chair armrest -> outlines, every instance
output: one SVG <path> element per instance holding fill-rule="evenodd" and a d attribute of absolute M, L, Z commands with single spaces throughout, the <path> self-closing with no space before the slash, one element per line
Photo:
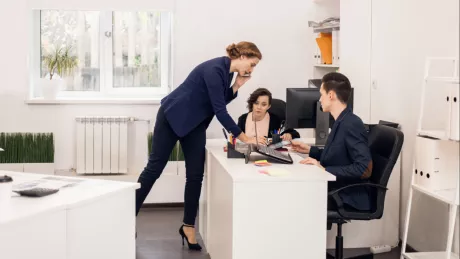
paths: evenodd
<path fill-rule="evenodd" d="M 354 187 L 363 186 L 367 186 L 374 187 L 378 189 L 389 190 L 385 186 L 377 184 L 369 183 L 356 183 L 358 184 L 353 184 L 346 186 L 343 187 L 329 192 L 328 195 L 328 196 L 332 196 L 337 193 L 343 190 L 348 189 Z"/>
<path fill-rule="evenodd" d="M 330 195 L 336 204 L 338 210 L 343 209 L 343 205 L 344 205 L 342 200 L 340 196 L 339 196 L 337 192 L 330 194 L 328 194 L 329 197 Z"/>
<path fill-rule="evenodd" d="M 340 196 L 339 197 L 339 192 L 345 189 L 348 189 L 353 187 L 364 186 L 368 186 L 373 187 L 377 189 L 388 190 L 386 187 L 378 184 L 368 183 L 356 183 L 358 184 L 353 184 L 334 190 L 329 192 L 328 195 L 330 197 L 336 202 L 337 207 L 337 211 L 342 217 L 347 218 L 350 216 L 344 208 L 343 206 L 343 202 Z"/>

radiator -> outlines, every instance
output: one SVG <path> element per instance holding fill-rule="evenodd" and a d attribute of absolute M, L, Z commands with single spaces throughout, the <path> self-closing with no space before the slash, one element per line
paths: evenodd
<path fill-rule="evenodd" d="M 116 117 L 109 117 L 105 116 L 95 117 L 86 116 L 76 118 L 76 122 L 77 126 L 76 131 L 76 170 L 77 174 L 124 174 L 128 173 L 128 168 L 127 164 L 128 158 L 128 123 L 133 120 L 129 117 L 118 116 Z"/>

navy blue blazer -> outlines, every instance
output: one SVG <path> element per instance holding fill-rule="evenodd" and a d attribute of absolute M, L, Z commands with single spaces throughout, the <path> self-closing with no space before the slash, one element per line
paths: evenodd
<path fill-rule="evenodd" d="M 181 138 L 186 135 L 201 123 L 207 122 L 208 126 L 214 115 L 228 132 L 231 132 L 234 136 L 238 136 L 242 132 L 227 111 L 226 105 L 236 97 L 237 93 L 234 94 L 231 85 L 234 73 L 230 73 L 230 57 L 219 57 L 204 62 L 195 67 L 188 76 L 185 81 L 161 101 L 167 119 L 174 132 Z"/>
<path fill-rule="evenodd" d="M 372 159 L 368 143 L 368 135 L 362 120 L 357 116 L 347 107 L 339 116 L 333 125 L 325 146 L 323 150 L 316 147 L 311 147 L 310 153 L 310 157 L 315 158 L 329 172 L 336 176 L 336 182 L 329 182 L 329 190 L 336 189 L 350 184 L 366 182 L 371 175 L 372 169 Z M 359 210 L 371 210 L 370 191 L 365 187 L 357 187 L 342 191 L 339 195 L 345 203 Z"/>

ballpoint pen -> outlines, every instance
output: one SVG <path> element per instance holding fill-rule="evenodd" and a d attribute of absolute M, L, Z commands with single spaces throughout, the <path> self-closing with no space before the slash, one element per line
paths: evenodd
<path fill-rule="evenodd" d="M 224 135 L 227 140 L 228 140 L 228 138 L 224 128 L 222 128 L 223 132 Z"/>

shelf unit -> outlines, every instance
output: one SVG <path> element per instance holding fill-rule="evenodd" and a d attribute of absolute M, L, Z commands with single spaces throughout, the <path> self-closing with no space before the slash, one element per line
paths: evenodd
<path fill-rule="evenodd" d="M 321 68 L 338 68 L 341 67 L 337 64 L 315 64 L 314 67 Z"/>
<path fill-rule="evenodd" d="M 340 42 L 339 38 L 340 27 L 340 23 L 335 23 L 333 24 L 326 24 L 322 26 L 315 27 L 311 27 L 313 31 L 313 37 L 312 39 L 315 51 L 312 53 L 313 59 L 313 79 L 321 79 L 325 74 L 339 70 L 340 66 L 339 59 L 340 61 Z M 321 53 L 317 44 L 316 39 L 319 33 L 331 33 L 333 38 L 332 43 L 333 64 L 327 64 L 321 63 L 322 57 Z"/>
<path fill-rule="evenodd" d="M 447 252 L 421 252 L 419 253 L 408 253 L 404 254 L 404 258 L 409 259 L 437 259 L 448 258 L 448 256 Z M 459 259 L 459 255 L 452 253 L 449 254 L 449 255 L 451 259 Z"/>
<path fill-rule="evenodd" d="M 430 137 L 437 139 L 444 140 L 448 140 L 449 138 L 445 131 L 441 130 L 419 130 L 418 133 L 419 136 Z"/>
<path fill-rule="evenodd" d="M 430 196 L 441 201 L 450 205 L 459 205 L 458 194 L 457 189 L 451 188 L 453 189 L 446 189 L 434 191 L 432 191 L 424 187 L 420 186 L 416 184 L 413 184 L 412 188 L 420 192 Z"/>
<path fill-rule="evenodd" d="M 407 210 L 401 255 L 401 259 L 459 259 L 459 255 L 452 252 L 455 223 L 459 202 L 460 177 L 459 166 L 459 155 L 451 150 L 458 151 L 459 137 L 458 119 L 459 113 L 459 90 L 459 62 L 458 58 L 428 58 L 426 62 L 425 75 L 422 88 L 421 107 L 416 139 L 425 146 L 416 147 L 414 162 L 414 170 L 415 174 L 412 174 L 411 185 L 409 192 L 409 200 L 407 206 Z M 406 253 L 407 238 L 410 222 L 410 218 L 413 194 L 414 190 L 436 199 L 449 205 L 449 230 L 447 234 L 447 242 L 445 251 Z M 431 110 L 436 108 L 431 107 L 435 103 L 448 102 L 443 107 L 447 110 L 435 110 L 440 114 L 445 114 L 445 122 L 442 126 L 442 129 L 433 129 L 423 123 L 427 118 L 424 107 L 428 100 L 429 101 Z M 431 65 L 434 61 L 444 61 L 452 64 L 453 72 L 451 77 L 439 76 L 430 76 Z M 428 82 L 436 83 L 436 87 L 449 87 L 446 92 L 449 96 L 440 98 L 431 96 L 425 92 L 427 92 Z M 439 88 L 438 91 L 447 90 Z M 425 175 L 421 171 L 425 171 Z M 429 177 L 430 173 L 432 178 Z"/>

